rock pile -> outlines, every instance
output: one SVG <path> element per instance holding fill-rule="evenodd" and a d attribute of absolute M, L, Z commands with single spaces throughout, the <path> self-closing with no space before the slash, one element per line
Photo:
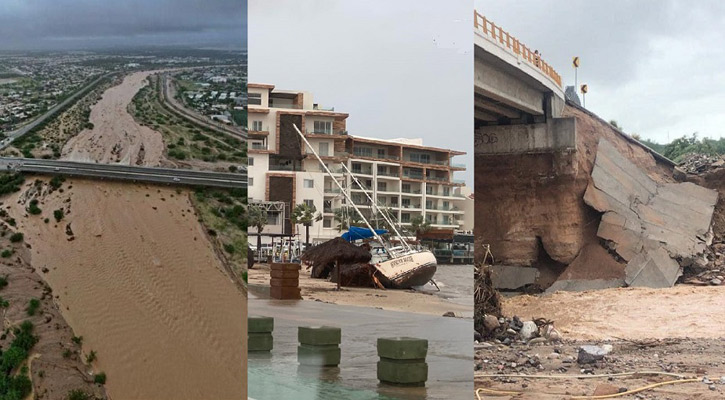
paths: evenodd
<path fill-rule="evenodd" d="M 692 153 L 684 156 L 679 165 L 680 169 L 689 174 L 698 174 L 706 172 L 710 170 L 719 168 L 725 165 L 725 159 L 721 156 Z"/>
<path fill-rule="evenodd" d="M 483 326 L 481 332 L 476 331 L 474 334 L 474 341 L 481 342 L 486 338 L 490 338 L 494 343 L 508 345 L 515 343 L 526 343 L 531 344 L 551 342 L 557 342 L 561 340 L 560 334 L 554 327 L 553 321 L 549 321 L 542 318 L 532 320 L 522 321 L 517 315 L 512 318 L 496 317 L 489 314 L 483 316 Z"/>

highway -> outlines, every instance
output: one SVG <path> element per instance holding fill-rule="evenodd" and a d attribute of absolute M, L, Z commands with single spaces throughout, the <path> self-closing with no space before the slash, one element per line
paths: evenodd
<path fill-rule="evenodd" d="M 0 150 L 8 146 L 16 139 L 26 134 L 47 119 L 52 117 L 57 111 L 74 101 L 80 96 L 84 94 L 87 90 L 95 85 L 103 79 L 113 74 L 115 72 L 110 72 L 99 77 L 84 87 L 80 89 L 63 101 L 50 109 L 43 114 L 26 125 L 14 131 L 6 133 L 7 139 L 0 141 Z"/>
<path fill-rule="evenodd" d="M 7 157 L 0 157 L 0 170 L 54 175 L 77 176 L 94 178 L 176 185 L 201 186 L 229 188 L 247 188 L 247 177 L 246 172 L 238 173 L 229 173 L 198 171 L 193 170 L 130 166 L 117 164 L 102 164 L 65 161 Z"/>
<path fill-rule="evenodd" d="M 241 129 L 236 129 L 221 123 L 214 123 L 211 119 L 207 118 L 184 107 L 177 102 L 173 95 L 168 95 L 172 84 L 168 76 L 168 73 L 160 73 L 162 89 L 161 93 L 162 97 L 162 100 L 168 107 L 171 111 L 186 119 L 209 128 L 236 138 L 246 140 L 247 138 L 247 133 Z"/>

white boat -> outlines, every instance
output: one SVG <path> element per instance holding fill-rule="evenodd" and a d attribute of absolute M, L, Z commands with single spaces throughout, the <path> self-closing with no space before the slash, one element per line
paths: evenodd
<path fill-rule="evenodd" d="M 382 253 L 375 254 L 372 263 L 381 275 L 381 282 L 384 286 L 394 288 L 410 288 L 416 286 L 421 286 L 431 281 L 437 269 L 437 261 L 432 251 L 415 249 L 407 243 L 394 222 L 387 217 L 386 213 L 381 212 L 381 214 L 397 236 L 402 246 L 396 247 L 390 247 L 378 234 L 355 204 L 339 182 L 335 178 L 315 150 L 296 125 L 292 125 L 326 172 L 339 188 L 342 194 L 364 222 L 372 234 L 384 249 Z M 372 200 L 366 190 L 348 169 L 343 162 L 342 167 L 349 173 L 353 180 L 365 194 L 375 209 L 379 211 L 376 202 Z"/>

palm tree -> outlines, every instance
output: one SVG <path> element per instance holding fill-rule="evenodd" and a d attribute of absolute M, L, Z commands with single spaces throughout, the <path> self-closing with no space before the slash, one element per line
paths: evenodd
<path fill-rule="evenodd" d="M 345 206 L 334 210 L 334 219 L 339 222 L 336 228 L 339 233 L 350 228 L 350 226 L 355 226 L 360 225 L 362 221 L 358 214 L 351 206 Z"/>
<path fill-rule="evenodd" d="M 306 241 L 305 245 L 309 247 L 309 229 L 313 222 L 322 220 L 322 215 L 317 211 L 315 206 L 304 203 L 295 206 L 291 214 L 290 218 L 293 224 L 302 224 L 305 226 L 306 234 Z"/>
<path fill-rule="evenodd" d="M 431 229 L 430 222 L 425 219 L 422 215 L 418 215 L 410 219 L 411 228 L 415 233 L 417 241 L 419 240 L 419 236 L 427 232 Z"/>
<path fill-rule="evenodd" d="M 261 235 L 268 221 L 267 211 L 263 208 L 258 205 L 252 204 L 248 206 L 248 225 L 256 228 L 258 233 L 257 238 L 257 248 L 258 254 L 261 258 Z"/>

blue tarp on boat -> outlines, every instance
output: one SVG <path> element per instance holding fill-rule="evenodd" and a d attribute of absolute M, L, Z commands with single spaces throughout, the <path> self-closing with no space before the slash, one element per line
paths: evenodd
<path fill-rule="evenodd" d="M 357 240 L 365 239 L 370 238 L 374 236 L 373 232 L 367 228 L 356 227 L 354 226 L 349 228 L 349 231 L 344 233 L 341 237 L 349 242 Z M 376 229 L 375 232 L 379 235 L 388 233 L 388 230 L 382 229 Z"/>

